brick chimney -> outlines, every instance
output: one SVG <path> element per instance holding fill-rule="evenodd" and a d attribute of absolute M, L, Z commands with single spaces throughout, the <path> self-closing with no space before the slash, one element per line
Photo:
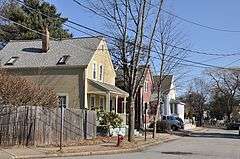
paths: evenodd
<path fill-rule="evenodd" d="M 44 26 L 43 33 L 45 35 L 42 35 L 42 51 L 46 53 L 49 49 L 49 33 L 47 25 L 45 28 Z"/>

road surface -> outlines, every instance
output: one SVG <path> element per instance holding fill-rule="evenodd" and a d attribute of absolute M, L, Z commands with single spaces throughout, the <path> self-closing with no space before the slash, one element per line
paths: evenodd
<path fill-rule="evenodd" d="M 99 156 L 94 156 L 68 157 L 70 158 L 63 157 L 66 159 L 240 159 L 240 139 L 237 135 L 239 131 L 233 131 L 217 129 L 208 129 L 201 132 L 197 132 L 193 133 L 190 137 L 183 137 L 177 140 L 170 142 L 151 147 L 141 152 L 129 153 L 113 155 Z M 62 157 L 58 159 L 63 159 Z"/>

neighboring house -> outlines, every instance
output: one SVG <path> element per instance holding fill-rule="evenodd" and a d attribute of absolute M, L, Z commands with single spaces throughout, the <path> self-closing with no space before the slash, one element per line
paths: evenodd
<path fill-rule="evenodd" d="M 173 114 L 179 117 L 184 121 L 185 119 L 185 103 L 178 101 L 177 101 L 173 111 Z"/>
<path fill-rule="evenodd" d="M 61 40 L 59 41 L 49 40 L 48 30 L 42 40 L 27 40 L 11 41 L 0 51 L 1 67 L 12 73 L 16 74 L 31 80 L 38 84 L 47 86 L 54 89 L 60 100 L 60 104 L 65 107 L 77 108 L 81 109 L 85 108 L 93 110 L 97 108 L 123 114 L 124 120 L 125 122 L 126 106 L 126 98 L 128 97 L 128 93 L 115 86 L 115 72 L 107 46 L 105 39 L 102 37 L 89 37 Z M 120 99 L 123 101 L 120 106 L 118 102 Z"/>
<path fill-rule="evenodd" d="M 145 104 L 147 104 L 147 111 L 145 112 L 148 112 L 149 106 L 150 101 L 152 92 L 153 84 L 153 80 L 150 67 L 149 65 L 145 68 L 144 64 L 143 66 L 142 64 L 140 67 L 139 65 L 137 72 L 137 77 L 135 78 L 140 79 L 141 75 L 142 77 L 139 87 L 136 94 L 135 105 L 135 129 L 139 130 L 144 128 L 144 127 L 145 115 L 144 117 Z M 124 87 L 124 79 L 122 78 L 123 74 L 119 69 L 118 74 L 116 81 L 116 85 L 120 87 L 121 88 L 126 90 Z M 147 114 L 147 124 L 149 121 L 149 117 Z M 137 81 L 139 81 L 138 79 Z"/>
<path fill-rule="evenodd" d="M 162 91 L 161 100 L 161 109 L 160 111 L 161 115 L 170 115 L 177 114 L 177 112 L 175 112 L 179 109 L 177 109 L 176 100 L 176 89 L 174 80 L 174 76 L 172 75 L 164 75 L 161 87 L 161 93 Z M 151 105 L 156 105 L 158 97 L 158 90 L 157 92 L 158 87 L 157 86 L 159 82 L 160 78 L 159 76 L 153 76 L 154 84 L 152 97 L 151 95 Z"/>

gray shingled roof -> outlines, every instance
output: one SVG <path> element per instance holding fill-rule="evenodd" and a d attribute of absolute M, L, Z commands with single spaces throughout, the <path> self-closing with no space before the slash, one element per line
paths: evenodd
<path fill-rule="evenodd" d="M 104 38 L 100 37 L 85 37 L 87 38 L 69 39 L 58 41 L 50 41 L 50 50 L 46 53 L 42 53 L 41 49 L 42 45 L 41 40 L 17 41 L 12 41 L 7 44 L 1 51 L 0 49 L 0 54 L 1 66 L 5 68 L 9 68 L 9 67 L 13 68 L 38 67 L 50 67 L 55 66 L 59 59 L 64 55 L 71 55 L 67 61 L 65 66 L 87 66 L 90 61 L 100 42 Z M 6 66 L 4 65 L 10 58 L 15 56 L 19 57 L 13 66 Z"/>
<path fill-rule="evenodd" d="M 164 93 L 164 95 L 166 95 L 170 92 L 173 76 L 174 75 L 163 75 L 163 79 L 164 78 L 162 82 L 162 87 L 161 85 L 162 90 Z M 157 75 L 153 76 L 153 80 L 154 84 L 153 92 L 151 96 L 151 99 L 149 100 L 153 101 L 157 100 L 158 95 L 157 92 L 157 83 L 159 82 L 160 78 L 158 75 L 156 76 Z"/>

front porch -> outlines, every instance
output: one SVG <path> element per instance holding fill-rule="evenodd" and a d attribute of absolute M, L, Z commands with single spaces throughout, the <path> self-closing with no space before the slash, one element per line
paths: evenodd
<path fill-rule="evenodd" d="M 94 110 L 96 109 L 100 109 L 109 112 L 115 112 L 115 113 L 120 115 L 123 120 L 123 124 L 126 125 L 126 98 L 128 97 L 128 93 L 113 85 L 108 84 L 97 81 L 92 80 L 88 80 L 88 89 L 87 93 L 88 109 Z"/>

